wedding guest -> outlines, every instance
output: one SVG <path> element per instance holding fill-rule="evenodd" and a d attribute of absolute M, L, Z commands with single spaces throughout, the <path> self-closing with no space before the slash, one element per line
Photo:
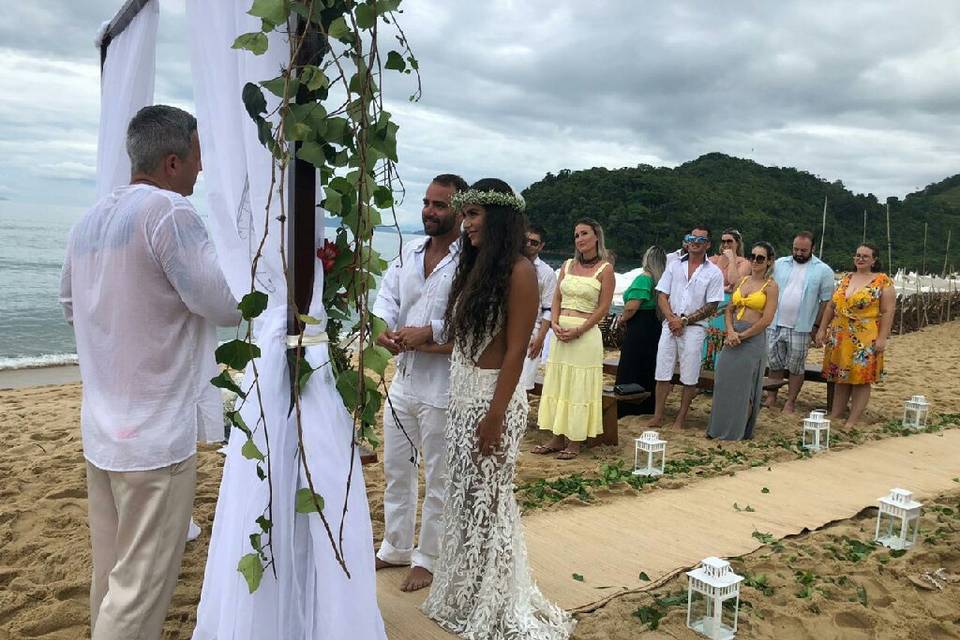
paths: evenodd
<path fill-rule="evenodd" d="M 781 411 L 793 414 L 797 397 L 804 381 L 807 352 L 812 339 L 821 325 L 821 316 L 834 291 L 833 269 L 814 255 L 816 246 L 813 234 L 808 231 L 801 231 L 794 237 L 791 255 L 777 259 L 774 266 L 773 275 L 779 287 L 779 297 L 776 316 L 768 329 L 767 342 L 768 346 L 769 376 L 773 379 L 782 379 L 789 372 L 788 397 Z M 766 393 L 765 405 L 772 407 L 776 404 L 777 389 Z"/>
<path fill-rule="evenodd" d="M 639 384 L 650 393 L 650 398 L 640 403 L 618 402 L 618 416 L 652 414 L 655 408 L 655 373 L 658 343 L 660 338 L 661 320 L 658 316 L 656 287 L 666 267 L 666 255 L 663 249 L 657 246 L 650 246 L 644 254 L 642 261 L 642 271 L 623 293 L 624 308 L 618 319 L 618 324 L 625 326 L 616 378 L 616 385 Z"/>
<path fill-rule="evenodd" d="M 882 270 L 878 246 L 864 242 L 857 248 L 854 258 L 855 270 L 842 278 L 825 311 L 821 327 L 816 337 L 818 343 L 825 346 L 823 366 L 824 377 L 835 385 L 831 417 L 839 419 L 850 404 L 846 425 L 860 424 L 871 394 L 872 384 L 881 381 L 884 373 L 884 354 L 892 326 L 896 303 L 896 293 L 893 281 Z"/>
<path fill-rule="evenodd" d="M 770 275 L 775 256 L 773 247 L 767 242 L 757 242 L 752 247 L 750 256 L 751 274 L 739 281 L 724 312 L 726 339 L 719 357 L 715 378 L 713 401 L 707 433 L 709 437 L 727 440 L 750 439 L 761 407 L 762 387 L 767 361 L 766 331 L 776 311 L 779 288 Z"/>
<path fill-rule="evenodd" d="M 538 291 L 540 303 L 540 310 L 524 363 L 524 368 L 521 377 L 521 387 L 529 391 L 534 388 L 543 350 L 545 339 L 550 327 L 552 312 L 552 301 L 557 281 L 555 270 L 538 257 L 545 246 L 544 240 L 545 232 L 541 226 L 534 224 L 530 224 L 527 229 L 525 235 L 524 255 L 531 260 L 536 270 L 538 283 Z"/>
<path fill-rule="evenodd" d="M 559 452 L 557 459 L 569 460 L 577 457 L 583 442 L 602 433 L 603 343 L 598 323 L 608 315 L 615 287 L 614 269 L 608 263 L 602 227 L 594 220 L 585 218 L 577 221 L 574 230 L 575 258 L 566 261 L 561 271 L 552 304 L 552 329 L 557 339 L 550 349 L 538 413 L 538 428 L 554 433 L 550 441 L 533 449 L 534 454 L 547 454 Z"/>
<path fill-rule="evenodd" d="M 441 627 L 466 639 L 507 638 L 518 640 L 566 640 L 575 626 L 571 616 L 543 596 L 530 575 L 519 510 L 513 492 L 519 448 L 527 426 L 527 394 L 518 384 L 535 319 L 539 312 L 537 279 L 533 264 L 520 253 L 524 226 L 523 203 L 503 180 L 484 178 L 453 200 L 463 215 L 464 240 L 461 260 L 455 275 L 445 316 L 445 337 L 452 338 L 446 460 L 449 472 L 443 512 L 442 538 L 433 586 L 421 609 Z"/>
<path fill-rule="evenodd" d="M 732 293 L 741 279 L 750 275 L 751 271 L 750 263 L 744 256 L 744 250 L 742 236 L 738 230 L 727 228 L 721 234 L 721 252 L 708 259 L 720 268 L 724 276 L 724 300 L 718 308 L 717 313 L 708 321 L 703 356 L 703 369 L 714 371 L 722 347 L 726 333 L 725 318 L 723 312 L 725 307 L 729 302 Z"/>
<path fill-rule="evenodd" d="M 378 342 L 397 356 L 397 371 L 388 391 L 390 410 L 384 411 L 384 535 L 376 560 L 377 569 L 410 565 L 410 569 L 400 589 L 404 591 L 414 591 L 430 585 L 439 548 L 440 522 L 446 478 L 445 458 L 446 450 L 445 429 L 449 387 L 450 353 L 439 352 L 430 346 L 440 334 L 451 285 L 461 251 L 461 217 L 451 206 L 452 196 L 467 189 L 467 183 L 459 176 L 443 173 L 432 180 L 423 199 L 422 219 L 425 236 L 404 245 L 402 255 L 394 260 L 383 277 L 372 312 L 385 321 L 387 328 Z M 418 498 L 418 452 L 424 468 L 425 488 L 420 517 L 419 539 L 415 548 L 414 539 Z"/>
<path fill-rule="evenodd" d="M 697 391 L 702 360 L 701 352 L 706 330 L 705 322 L 715 311 L 717 306 L 723 299 L 723 275 L 720 269 L 705 257 L 710 247 L 710 229 L 705 225 L 697 225 L 684 239 L 685 254 L 669 262 L 656 288 L 658 292 L 658 305 L 664 317 L 658 349 L 655 376 L 657 381 L 655 411 L 647 427 L 660 426 L 663 420 L 666 402 L 671 390 L 675 366 L 679 366 L 680 380 L 683 387 L 679 411 L 674 422 L 675 427 L 682 428 L 691 402 Z"/>
<path fill-rule="evenodd" d="M 159 105 L 142 108 L 130 121 L 125 142 L 132 169 L 131 181 L 99 200 L 70 231 L 59 296 L 67 321 L 73 325 L 83 386 L 81 431 L 86 470 L 93 573 L 90 594 L 92 640 L 123 638 L 159 639 L 179 572 L 195 492 L 197 431 L 206 431 L 201 406 L 212 397 L 219 407 L 219 392 L 209 383 L 210 370 L 217 371 L 210 342 L 215 326 L 237 325 L 241 317 L 230 292 L 201 219 L 186 196 L 191 195 L 202 164 L 195 117 L 177 108 Z"/>

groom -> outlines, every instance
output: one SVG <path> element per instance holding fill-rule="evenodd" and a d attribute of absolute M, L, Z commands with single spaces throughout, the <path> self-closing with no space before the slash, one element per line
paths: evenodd
<path fill-rule="evenodd" d="M 445 460 L 446 450 L 445 430 L 450 368 L 449 353 L 432 352 L 432 345 L 442 343 L 443 319 L 453 278 L 459 261 L 461 217 L 451 207 L 451 198 L 456 192 L 467 190 L 468 184 L 459 176 L 443 173 L 432 180 L 423 199 L 422 220 L 426 237 L 404 245 L 402 253 L 390 266 L 383 278 L 373 310 L 388 325 L 378 342 L 398 357 L 396 373 L 388 393 L 389 401 L 384 410 L 384 469 L 386 484 L 384 496 L 385 536 L 376 559 L 376 568 L 411 565 L 410 570 L 401 587 L 402 591 L 413 591 L 429 586 L 433 578 L 433 565 L 438 555 L 446 474 Z M 414 549 L 414 534 L 418 496 L 418 451 L 423 462 L 426 488 L 420 520 L 419 544 Z"/>

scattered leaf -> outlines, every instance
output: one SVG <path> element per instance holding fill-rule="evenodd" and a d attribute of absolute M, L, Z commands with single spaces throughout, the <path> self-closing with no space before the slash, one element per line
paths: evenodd
<path fill-rule="evenodd" d="M 650 579 L 646 572 L 641 571 L 639 575 L 639 580 L 644 581 L 650 581 Z"/>
<path fill-rule="evenodd" d="M 765 487 L 764 486 L 761 490 L 761 493 L 764 494 L 769 494 L 770 492 L 769 488 Z"/>
<path fill-rule="evenodd" d="M 573 573 L 572 576 L 573 579 L 580 582 L 584 582 L 584 576 L 580 574 L 576 573 Z"/>

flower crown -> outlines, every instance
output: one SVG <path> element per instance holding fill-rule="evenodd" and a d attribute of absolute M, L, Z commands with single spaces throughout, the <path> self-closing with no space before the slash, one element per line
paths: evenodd
<path fill-rule="evenodd" d="M 468 190 L 455 193 L 451 200 L 451 206 L 456 211 L 462 210 L 464 206 L 471 204 L 483 206 L 490 205 L 499 205 L 513 208 L 519 212 L 525 211 L 525 202 L 522 196 L 492 190 L 484 191 L 473 189 Z"/>

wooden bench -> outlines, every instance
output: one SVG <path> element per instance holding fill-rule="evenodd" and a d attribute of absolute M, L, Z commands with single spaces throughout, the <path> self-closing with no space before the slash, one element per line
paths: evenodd
<path fill-rule="evenodd" d="M 713 389 L 714 383 L 714 371 L 701 371 L 699 379 L 696 386 L 702 389 Z M 765 391 L 777 389 L 787 384 L 786 378 L 782 380 L 765 377 L 763 381 L 763 388 Z M 605 360 L 603 365 L 605 374 L 616 375 L 619 365 L 619 358 L 610 358 Z M 675 370 L 671 383 L 677 386 L 681 384 L 679 372 Z"/>
<path fill-rule="evenodd" d="M 652 393 L 645 391 L 632 394 L 618 395 L 614 393 L 612 386 L 604 385 L 602 400 L 602 415 L 603 433 L 595 438 L 589 438 L 586 444 L 590 446 L 595 444 L 612 445 L 619 445 L 618 428 L 618 406 L 619 402 L 634 403 L 639 403 L 648 399 Z M 538 396 L 542 394 L 543 376 L 538 374 L 533 388 L 530 393 Z"/>

